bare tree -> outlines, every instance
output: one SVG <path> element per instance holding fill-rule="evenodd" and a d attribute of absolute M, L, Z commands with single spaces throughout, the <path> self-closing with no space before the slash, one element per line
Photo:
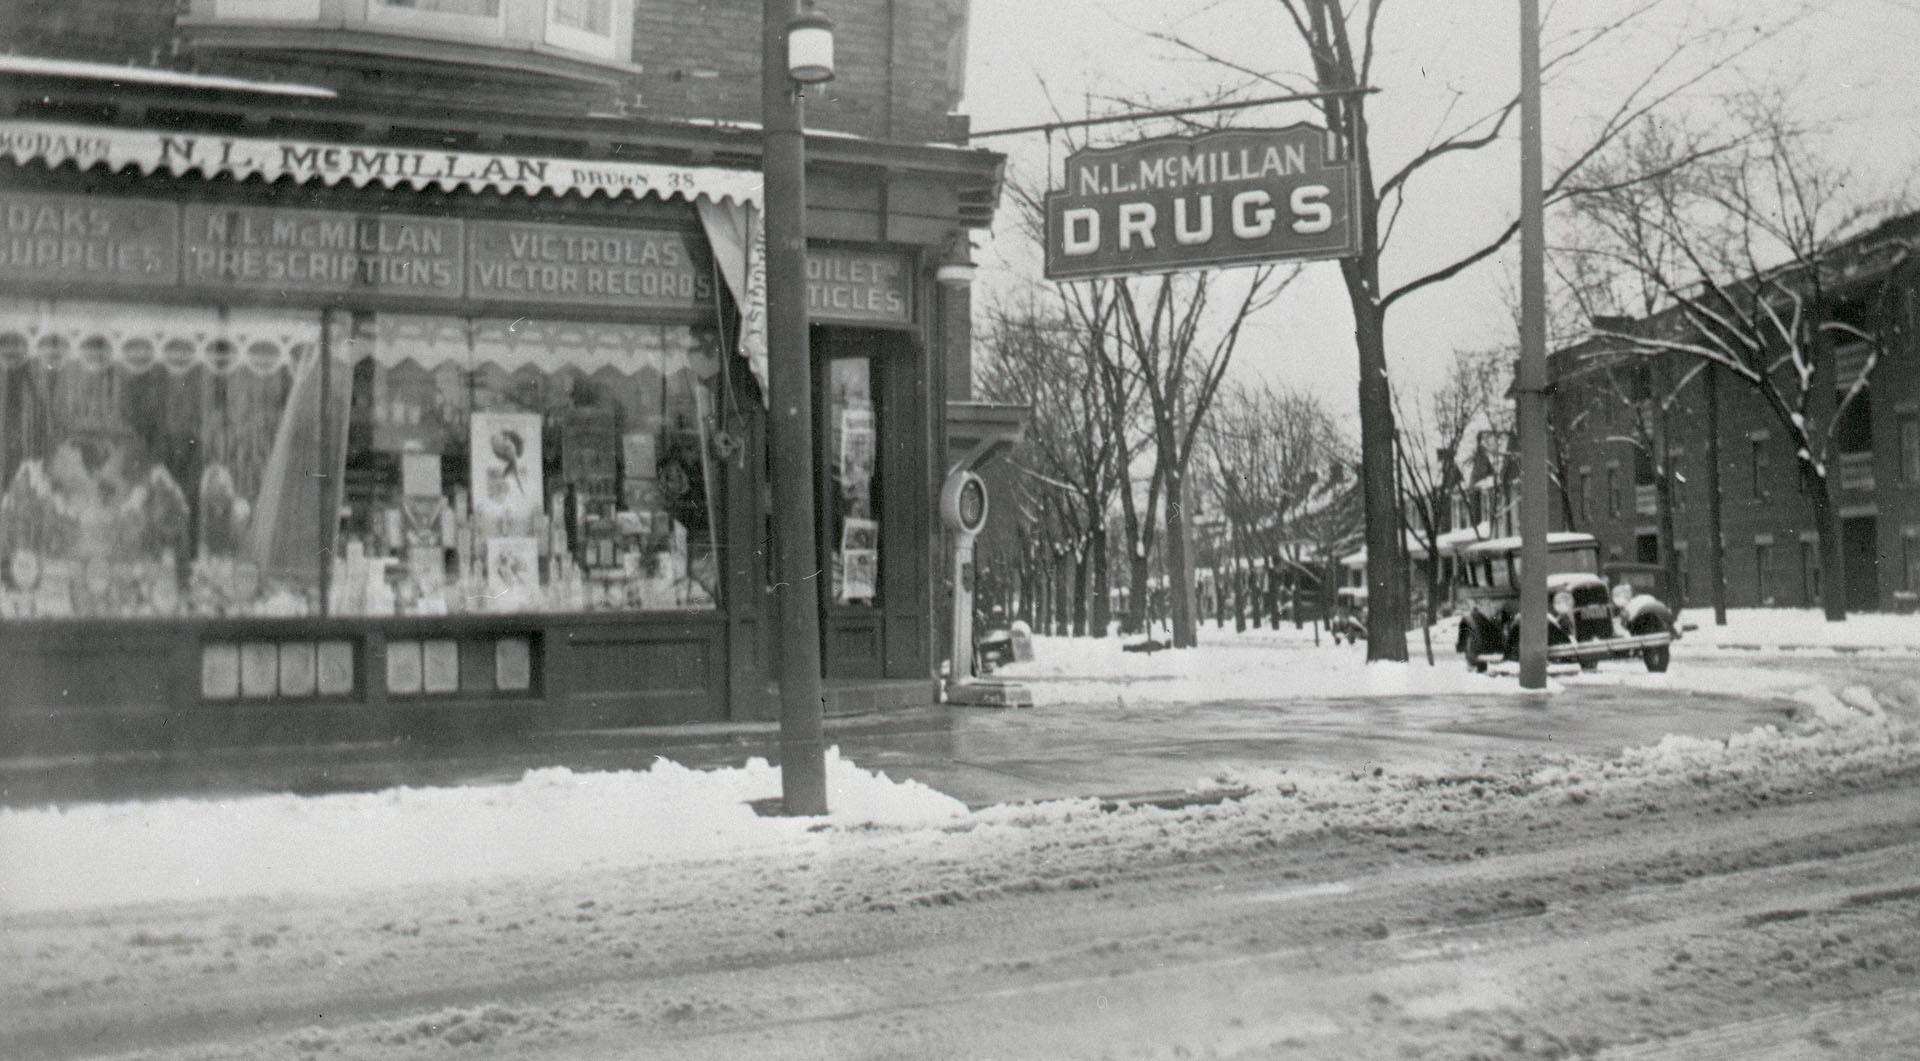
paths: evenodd
<path fill-rule="evenodd" d="M 1746 388 L 1759 398 L 1794 450 L 1798 478 L 1819 538 L 1825 614 L 1833 622 L 1846 618 L 1846 600 L 1838 580 L 1843 564 L 1832 478 L 1851 413 L 1863 401 L 1886 344 L 1877 322 L 1892 318 L 1888 301 L 1913 252 L 1914 225 L 1894 222 L 1871 229 L 1869 220 L 1885 206 L 1859 201 L 1855 176 L 1832 162 L 1788 119 L 1782 99 L 1769 96 L 1740 99 L 1733 116 L 1747 135 L 1737 148 L 1670 168 L 1671 178 L 1603 188 L 1580 196 L 1572 237 L 1561 253 L 1576 259 L 1577 294 L 1589 308 L 1594 335 L 1611 343 L 1614 351 L 1660 361 L 1682 358 L 1699 364 L 1677 378 L 1683 386 L 1701 367 Z M 1598 169 L 1626 172 L 1674 154 L 1675 138 L 1651 133 L 1623 141 Z M 1849 381 L 1836 377 L 1835 346 L 1848 346 L 1861 355 L 1858 370 Z M 1650 403 L 1649 415 L 1657 415 L 1664 403 Z"/>
<path fill-rule="evenodd" d="M 1146 447 L 1136 447 L 1128 431 L 1136 399 L 1144 407 L 1152 467 L 1142 495 L 1124 487 L 1120 492 L 1129 549 L 1130 601 L 1126 630 L 1140 630 L 1147 601 L 1156 530 L 1163 532 L 1173 647 L 1191 647 L 1197 643 L 1193 562 L 1189 553 L 1186 479 L 1201 425 L 1235 353 L 1247 319 L 1273 303 L 1299 271 L 1298 267 L 1257 266 L 1140 278 L 1120 277 L 1063 283 L 1056 287 L 1066 315 L 1084 334 L 1079 337 L 1115 426 L 1113 457 L 1130 484 L 1134 461 Z M 1023 224 L 1036 238 L 1044 229 L 1044 198 L 1033 189 L 1015 186 L 1010 190 L 1023 207 Z M 1156 509 L 1164 519 L 1156 528 Z"/>
<path fill-rule="evenodd" d="M 1168 597 L 1174 648 L 1197 645 L 1195 579 L 1188 538 L 1187 476 L 1200 432 L 1235 352 L 1246 320 L 1274 300 L 1298 271 L 1259 266 L 1242 271 L 1240 283 L 1231 286 L 1226 273 L 1204 272 L 1185 277 L 1170 274 L 1143 281 L 1115 279 L 1121 346 L 1144 393 L 1152 431 L 1156 472 L 1164 497 Z M 1216 308 L 1212 296 L 1222 286 L 1229 290 L 1223 306 Z"/>
<path fill-rule="evenodd" d="M 1434 662 L 1430 631 L 1437 619 L 1444 588 L 1441 582 L 1441 537 L 1453 529 L 1455 507 L 1466 508 L 1474 521 L 1481 517 L 1468 506 L 1456 505 L 1473 479 L 1475 457 L 1489 455 L 1479 439 L 1507 437 L 1512 429 L 1512 407 L 1505 397 L 1511 380 L 1514 353 L 1511 349 L 1457 350 L 1439 389 L 1429 397 L 1425 409 L 1398 409 L 1400 507 L 1404 528 L 1425 550 L 1428 560 L 1420 572 L 1424 617 L 1423 644 L 1429 665 Z"/>
<path fill-rule="evenodd" d="M 1075 635 L 1105 636 L 1109 622 L 1107 518 L 1114 495 L 1124 481 L 1116 453 L 1124 446 L 1125 418 L 1114 419 L 1102 390 L 1107 367 L 1090 334 L 1034 298 L 1027 297 L 991 310 L 983 337 L 983 356 L 978 383 L 981 393 L 990 400 L 1031 405 L 1033 412 L 1027 438 L 1010 457 L 1045 523 L 1056 533 L 1052 544 L 1065 545 L 1072 564 L 1070 630 Z"/>
<path fill-rule="evenodd" d="M 1518 110 L 1518 95 L 1477 116 L 1444 126 L 1399 166 L 1380 178 L 1368 114 L 1383 0 L 1275 0 L 1290 35 L 1305 47 L 1310 68 L 1305 80 L 1317 91 L 1331 94 L 1317 103 L 1329 129 L 1338 135 L 1359 171 L 1355 221 L 1360 230 L 1360 252 L 1340 262 L 1354 321 L 1359 367 L 1362 478 L 1369 554 L 1370 660 L 1405 660 L 1408 656 L 1405 632 L 1410 616 L 1394 467 L 1397 432 L 1386 358 L 1387 311 L 1407 296 L 1448 280 L 1495 254 L 1518 233 L 1519 219 L 1445 263 L 1386 288 L 1382 280 L 1382 261 L 1413 183 L 1435 165 L 1497 143 Z M 1543 190 L 1549 206 L 1582 189 L 1584 167 L 1617 138 L 1797 17 L 1790 13 L 1762 27 L 1744 18 L 1738 35 L 1718 27 L 1682 36 L 1648 66 L 1646 76 L 1597 116 L 1582 147 L 1573 151 Z M 1660 5 L 1656 0 L 1631 5 L 1621 17 L 1561 34 L 1542 59 L 1542 78 L 1550 84 L 1599 43 L 1617 38 Z M 1175 33 L 1156 33 L 1157 38 L 1242 76 L 1250 89 L 1294 91 L 1301 87 L 1298 76 L 1248 65 Z"/>
<path fill-rule="evenodd" d="M 1250 384 L 1232 382 L 1223 387 L 1201 432 L 1201 459 L 1194 468 L 1197 485 L 1212 498 L 1230 532 L 1234 573 L 1230 581 L 1237 596 L 1244 592 L 1243 579 L 1259 560 L 1281 558 L 1289 552 L 1291 518 L 1314 500 L 1326 468 L 1340 450 L 1334 419 L 1316 396 L 1267 381 Z M 1245 610 L 1235 607 L 1237 626 L 1245 622 Z"/>

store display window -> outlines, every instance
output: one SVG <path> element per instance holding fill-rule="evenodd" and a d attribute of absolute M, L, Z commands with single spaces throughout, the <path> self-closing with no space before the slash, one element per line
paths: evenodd
<path fill-rule="evenodd" d="M 317 313 L 41 300 L 0 300 L 0 483 L 0 614 L 12 619 L 129 618 L 193 614 L 308 615 L 319 609 L 313 422 L 299 410 L 318 407 L 320 320 Z"/>
<path fill-rule="evenodd" d="M 831 473 L 830 526 L 831 571 L 833 599 L 837 604 L 871 606 L 878 602 L 879 572 L 880 500 L 876 473 L 877 443 L 873 364 L 870 359 L 837 357 L 829 362 L 827 428 Z"/>
<path fill-rule="evenodd" d="M 7 619 L 426 615 L 712 609 L 717 601 L 708 429 L 718 368 L 717 343 L 690 327 L 525 320 L 36 300 L 0 300 L 0 616 Z"/>
<path fill-rule="evenodd" d="M 717 604 L 717 521 L 711 509 L 709 424 L 718 362 L 715 342 L 689 327 L 362 313 L 352 320 L 353 360 L 340 531 L 328 611 L 342 615 L 501 613 L 711 609 Z"/>

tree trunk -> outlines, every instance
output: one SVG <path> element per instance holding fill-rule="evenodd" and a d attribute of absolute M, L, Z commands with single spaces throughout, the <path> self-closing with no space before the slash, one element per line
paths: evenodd
<path fill-rule="evenodd" d="M 1236 545 L 1234 556 L 1236 561 L 1230 580 L 1232 595 L 1232 607 L 1236 632 L 1243 633 L 1247 630 L 1246 607 L 1246 573 L 1242 564 L 1244 558 L 1240 547 Z"/>
<path fill-rule="evenodd" d="M 1071 636 L 1072 600 L 1071 585 L 1072 569 L 1067 562 L 1067 553 L 1061 552 L 1055 554 L 1053 571 L 1054 589 L 1054 631 L 1056 636 Z"/>
<path fill-rule="evenodd" d="M 1816 531 L 1819 536 L 1823 611 L 1828 622 L 1842 622 L 1847 618 L 1844 547 L 1840 537 L 1831 484 L 1837 458 L 1837 447 L 1815 445 L 1812 438 L 1799 438 L 1799 454 L 1815 454 L 1824 465 L 1824 473 L 1812 465 L 1813 456 L 1797 457 L 1804 491 L 1812 506 Z M 1833 318 L 1830 305 L 1815 270 L 1815 292 L 1809 303 L 1811 324 L 1807 330 L 1808 359 L 1813 369 L 1804 386 L 1809 387 L 1807 404 L 1811 422 L 1826 426 L 1825 436 L 1831 440 L 1838 411 L 1836 361 L 1821 324 Z"/>
<path fill-rule="evenodd" d="M 1072 635 L 1076 637 L 1086 636 L 1088 619 L 1089 561 L 1088 548 L 1084 545 L 1075 552 L 1073 570 L 1073 588 Z"/>
<path fill-rule="evenodd" d="M 1664 459 L 1654 485 L 1657 509 L 1657 529 L 1660 546 L 1659 559 L 1673 598 L 1670 603 L 1676 620 L 1687 602 L 1681 590 L 1679 568 L 1679 555 L 1675 547 L 1677 529 L 1674 508 L 1674 491 L 1670 465 Z"/>
<path fill-rule="evenodd" d="M 1137 532 L 1130 535 L 1128 564 L 1129 594 L 1126 615 L 1122 630 L 1126 634 L 1138 634 L 1146 631 L 1149 603 L 1151 570 L 1149 560 Z"/>
<path fill-rule="evenodd" d="M 1362 428 L 1362 485 L 1367 553 L 1368 629 L 1367 661 L 1406 661 L 1409 657 L 1406 634 L 1410 614 L 1403 542 L 1397 505 L 1394 448 L 1395 426 L 1385 353 L 1382 315 L 1376 301 L 1377 269 L 1368 269 L 1372 259 L 1346 262 L 1359 359 L 1359 409 Z"/>
<path fill-rule="evenodd" d="M 1425 655 L 1430 667 L 1435 665 L 1432 637 L 1432 630 L 1438 619 L 1439 570 L 1437 536 L 1426 543 L 1430 558 L 1425 570 L 1426 600 L 1422 633 Z"/>
<path fill-rule="evenodd" d="M 1816 532 L 1819 539 L 1819 554 L 1823 613 L 1828 622 L 1844 622 L 1847 618 L 1844 551 L 1838 528 L 1838 521 L 1830 490 L 1830 480 L 1817 472 L 1807 460 L 1800 458 L 1797 462 L 1803 491 L 1810 502 Z"/>
<path fill-rule="evenodd" d="M 1194 577 L 1188 546 L 1184 499 L 1184 468 L 1168 467 L 1165 472 L 1165 527 L 1169 617 L 1172 629 L 1172 643 L 1175 648 L 1194 647 L 1197 643 L 1197 631 L 1194 619 L 1195 608 Z"/>
<path fill-rule="evenodd" d="M 1096 638 L 1104 638 L 1110 633 L 1112 618 L 1112 612 L 1110 595 L 1109 547 L 1103 513 L 1095 522 L 1090 544 L 1092 568 L 1092 596 L 1089 634 Z"/>
<path fill-rule="evenodd" d="M 1032 613 L 1031 624 L 1034 632 L 1043 635 L 1050 631 L 1049 595 L 1048 588 L 1050 583 L 1044 557 L 1034 560 L 1031 589 L 1032 595 Z"/>
<path fill-rule="evenodd" d="M 1711 602 L 1716 626 L 1727 626 L 1726 582 L 1724 568 L 1724 543 L 1719 431 L 1718 366 L 1708 363 L 1702 372 L 1706 413 L 1706 450 L 1709 538 L 1708 545 L 1708 573 Z"/>

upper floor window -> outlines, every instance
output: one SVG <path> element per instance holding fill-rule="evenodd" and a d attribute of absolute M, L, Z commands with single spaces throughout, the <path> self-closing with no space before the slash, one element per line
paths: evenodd
<path fill-rule="evenodd" d="M 555 46 L 584 52 L 606 58 L 616 57 L 614 0 L 548 0 L 545 33 L 546 41 Z"/>
<path fill-rule="evenodd" d="M 630 58 L 634 0 L 189 0 L 189 14 L 201 22 L 304 24 L 309 28 L 397 34 L 412 37 L 429 37 L 470 44 L 563 52 L 622 64 Z"/>
<path fill-rule="evenodd" d="M 369 0 L 368 11 L 370 22 L 421 31 L 439 36 L 497 39 L 504 35 L 503 0 Z"/>
<path fill-rule="evenodd" d="M 284 21 L 311 21 L 320 18 L 322 0 L 216 0 L 213 13 L 218 18 Z"/>

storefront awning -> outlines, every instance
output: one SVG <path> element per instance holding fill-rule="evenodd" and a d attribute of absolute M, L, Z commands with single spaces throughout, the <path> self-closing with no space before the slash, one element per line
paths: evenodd
<path fill-rule="evenodd" d="M 628 196 L 758 205 L 761 198 L 761 173 L 749 170 L 604 160 L 574 160 L 515 154 L 441 150 L 383 145 L 359 145 L 292 139 L 247 137 L 7 119 L 0 119 L 0 157 L 18 163 L 73 164 L 83 169 L 102 164 L 116 171 L 132 166 L 141 173 L 227 175 L 241 179 L 256 177 L 400 189 L 624 197 Z"/>
<path fill-rule="evenodd" d="M 521 155 L 187 133 L 0 118 L 0 158 L 19 164 L 75 165 L 83 170 L 102 165 L 116 171 L 131 167 L 143 174 L 255 177 L 412 190 L 460 191 L 676 199 L 695 203 L 716 260 L 742 312 L 736 347 L 765 391 L 766 381 L 764 226 L 761 215 L 762 174 L 751 170 L 600 160 L 575 160 Z"/>

